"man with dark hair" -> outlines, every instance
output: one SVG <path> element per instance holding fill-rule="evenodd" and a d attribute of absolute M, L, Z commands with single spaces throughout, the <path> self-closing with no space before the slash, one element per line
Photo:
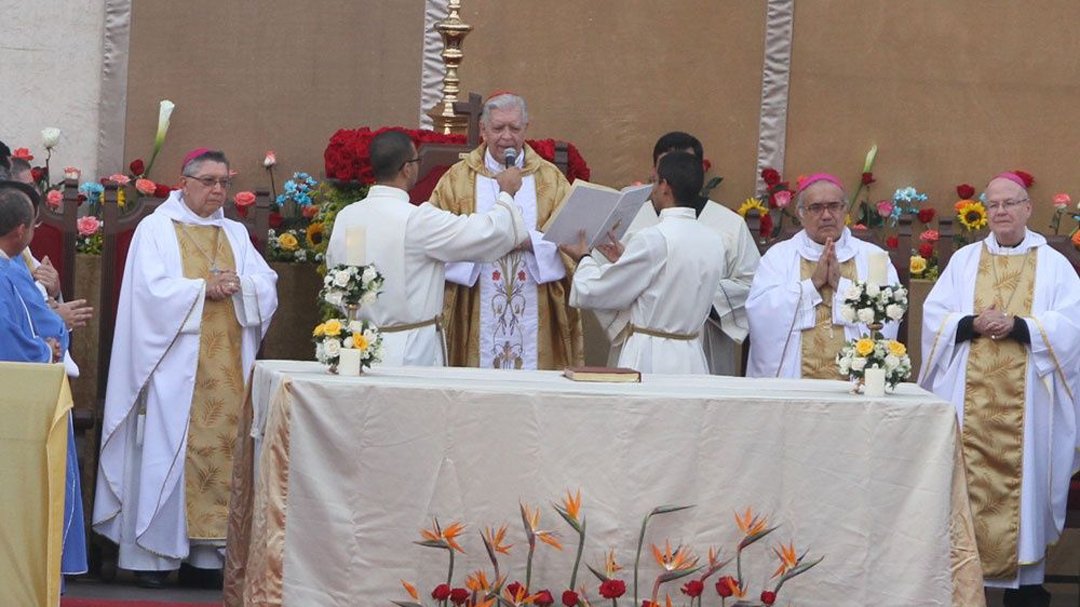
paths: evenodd
<path fill-rule="evenodd" d="M 753 238 L 743 218 L 726 206 L 699 195 L 698 222 L 719 234 L 725 247 L 713 253 L 722 259 L 723 273 L 702 336 L 702 342 L 711 375 L 738 375 L 741 359 L 742 345 L 748 333 L 745 305 L 754 273 L 760 261 L 760 255 Z M 688 152 L 698 158 L 700 163 L 705 162 L 702 144 L 695 136 L 675 130 L 665 134 L 658 139 L 653 149 L 653 177 L 655 181 L 658 162 L 665 154 L 676 151 Z M 599 311 L 595 313 L 612 341 L 612 349 L 609 361 L 614 364 L 626 335 L 628 312 Z M 657 214 L 650 206 L 644 206 L 623 238 L 624 244 L 636 232 L 657 224 Z"/>
<path fill-rule="evenodd" d="M 107 389 L 93 520 L 95 530 L 119 544 L 119 567 L 137 571 L 140 585 L 161 587 L 170 570 L 178 569 L 183 561 L 202 572 L 182 568 L 182 580 L 215 581 L 222 566 L 232 465 L 232 449 L 248 376 L 277 304 L 276 276 L 253 245 L 243 224 L 225 218 L 222 210 L 231 180 L 228 161 L 222 153 L 202 148 L 189 152 L 183 163 L 179 189 L 137 226 L 127 257 L 119 300 Z"/>
<path fill-rule="evenodd" d="M 651 199 L 661 223 L 636 233 L 624 246 L 615 241 L 600 247 L 602 254 L 614 262 L 603 265 L 588 254 L 583 232 L 578 244 L 561 247 L 564 253 L 578 261 L 570 297 L 571 305 L 584 308 L 631 311 L 627 334 L 617 365 L 652 373 L 705 374 L 709 372 L 701 342 L 701 330 L 709 314 L 724 267 L 724 242 L 718 234 L 696 221 L 696 211 L 701 205 L 700 191 L 704 182 L 701 159 L 690 153 L 677 151 L 662 155 L 657 166 L 657 177 Z"/>
<path fill-rule="evenodd" d="M 347 258 L 347 236 L 350 230 L 363 230 L 365 261 L 374 264 L 386 281 L 377 302 L 360 308 L 360 317 L 377 325 L 383 335 L 383 364 L 398 366 L 440 366 L 445 364 L 445 345 L 442 340 L 441 312 L 443 304 L 445 263 L 464 260 L 494 261 L 528 238 L 528 231 L 513 198 L 521 184 L 521 171 L 516 168 L 504 171 L 495 178 L 501 192 L 492 209 L 485 213 L 457 215 L 425 203 L 415 206 L 410 203 L 408 192 L 416 183 L 418 170 L 416 147 L 408 135 L 392 129 L 374 137 L 369 148 L 376 183 L 365 198 L 344 208 L 336 217 L 326 256 L 328 267 L 344 263 Z"/>

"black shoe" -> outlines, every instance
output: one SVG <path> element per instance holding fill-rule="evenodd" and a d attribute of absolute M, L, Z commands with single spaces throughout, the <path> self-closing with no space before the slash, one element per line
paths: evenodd
<path fill-rule="evenodd" d="M 1051 594 L 1041 585 L 1022 585 L 1017 589 L 1006 589 L 1004 592 L 1004 598 L 1003 603 L 1005 607 L 1050 607 L 1051 603 Z"/>
<path fill-rule="evenodd" d="M 171 572 L 169 571 L 134 571 L 136 586 L 151 589 L 160 589 L 165 587 L 167 579 Z"/>
<path fill-rule="evenodd" d="M 182 563 L 179 572 L 179 584 L 184 587 L 215 590 L 221 590 L 223 587 L 223 572 L 219 569 L 200 569 L 184 563 Z"/>

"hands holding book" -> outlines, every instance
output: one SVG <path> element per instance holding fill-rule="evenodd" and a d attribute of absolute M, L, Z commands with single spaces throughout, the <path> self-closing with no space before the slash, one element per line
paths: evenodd
<path fill-rule="evenodd" d="M 608 239 L 608 242 L 597 244 L 596 248 L 609 260 L 613 262 L 618 260 L 624 251 L 624 247 L 619 241 L 614 230 L 609 230 L 606 235 Z M 573 244 L 563 244 L 559 245 L 559 250 L 577 262 L 589 252 L 589 248 L 586 235 L 586 231 L 583 229 L 578 232 L 578 242 Z"/>

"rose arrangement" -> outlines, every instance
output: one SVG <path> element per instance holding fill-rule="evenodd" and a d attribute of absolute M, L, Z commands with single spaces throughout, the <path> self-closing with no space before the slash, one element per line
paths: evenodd
<path fill-rule="evenodd" d="M 908 290 L 902 285 L 881 286 L 874 283 L 856 281 L 845 293 L 840 312 L 841 317 L 848 323 L 865 323 L 870 330 L 870 334 L 847 342 L 835 358 L 841 375 L 847 376 L 861 386 L 866 368 L 881 368 L 886 370 L 886 383 L 891 389 L 911 375 L 911 363 L 904 345 L 895 340 L 885 339 L 879 331 L 885 322 L 898 322 L 907 310 L 908 302 Z"/>
<path fill-rule="evenodd" d="M 1080 202 L 1074 211 L 1070 209 L 1072 202 L 1071 197 L 1066 193 L 1057 193 L 1052 198 L 1052 203 L 1055 211 L 1050 226 L 1055 236 L 1060 233 L 1060 226 L 1061 220 L 1064 215 L 1069 215 L 1080 224 Z M 1075 235 L 1080 228 L 1080 225 L 1069 234 L 1074 236 L 1073 240 L 1076 240 Z"/>
<path fill-rule="evenodd" d="M 433 587 L 429 595 L 441 607 L 517 607 L 523 605 L 550 606 L 556 602 L 556 594 L 549 588 L 536 588 L 532 583 L 533 558 L 540 543 L 561 551 L 564 546 L 555 531 L 540 529 L 541 508 L 521 503 L 520 510 L 525 542 L 524 582 L 519 580 L 507 583 L 510 575 L 502 560 L 515 545 L 506 543 L 508 526 L 483 528 L 479 534 L 491 565 L 490 571 L 479 569 L 466 575 L 462 586 L 455 588 L 455 553 L 465 553 L 462 543 L 465 525 L 459 521 L 443 527 L 436 517 L 430 529 L 422 529 L 417 545 L 447 551 L 448 569 L 445 579 Z M 631 592 L 633 606 L 660 607 L 660 590 L 673 581 L 686 580 L 679 591 L 689 599 L 689 606 L 702 606 L 707 583 L 712 584 L 711 578 L 735 560 L 735 572 L 718 578 L 713 587 L 723 607 L 729 598 L 744 599 L 749 593 L 749 585 L 743 574 L 743 552 L 776 530 L 779 526 L 768 526 L 766 517 L 756 515 L 749 508 L 734 517 L 740 532 L 734 557 L 722 559 L 718 549 L 709 547 L 706 562 L 701 563 L 690 546 L 679 545 L 673 549 L 669 541 L 650 545 L 657 572 L 652 581 L 649 598 L 639 602 L 639 584 L 642 554 L 648 524 L 653 517 L 678 512 L 693 507 L 668 505 L 655 508 L 642 519 L 634 562 Z M 585 607 L 592 604 L 588 595 L 593 591 L 616 607 L 629 590 L 613 548 L 604 553 L 602 564 L 585 566 L 597 580 L 595 585 L 577 584 L 587 527 L 579 492 L 569 493 L 553 508 L 572 531 L 577 546 L 567 585 L 557 596 L 563 607 Z M 784 584 L 819 564 L 824 559 L 808 560 L 805 550 L 800 556 L 793 543 L 775 545 L 773 551 L 779 562 L 772 576 L 773 586 L 760 591 L 760 602 L 773 606 Z M 424 607 L 422 595 L 414 584 L 401 580 L 410 600 L 392 602 L 400 607 Z M 672 606 L 671 592 L 665 592 L 664 605 Z"/>
<path fill-rule="evenodd" d="M 869 368 L 884 368 L 886 385 L 891 389 L 911 375 L 912 366 L 905 345 L 895 340 L 882 338 L 876 339 L 865 336 L 848 342 L 837 355 L 836 360 L 840 373 L 849 377 L 854 381 L 859 382 L 864 378 L 865 370 Z"/>
<path fill-rule="evenodd" d="M 374 325 L 367 321 L 333 318 L 317 325 L 313 331 L 313 340 L 315 344 L 315 355 L 317 361 L 330 367 L 331 371 L 336 371 L 342 349 L 354 349 L 360 351 L 360 368 L 364 369 L 381 360 L 383 352 L 382 336 Z"/>
<path fill-rule="evenodd" d="M 761 172 L 761 177 L 765 187 L 764 195 L 768 204 L 768 208 L 760 212 L 760 222 L 759 236 L 766 239 L 778 236 L 783 232 L 783 226 L 785 219 L 792 221 L 795 225 L 799 225 L 799 219 L 789 208 L 794 195 L 788 181 L 784 180 L 780 172 L 771 167 L 765 167 Z M 779 221 L 775 222 L 768 210 L 778 210 Z M 741 213 L 744 217 L 746 212 L 741 210 L 750 202 L 758 199 L 748 199 L 740 209 Z M 756 206 L 760 207 L 760 201 Z"/>
<path fill-rule="evenodd" d="M 328 268 L 323 281 L 323 287 L 318 296 L 329 305 L 344 311 L 351 307 L 358 307 L 374 303 L 383 284 L 384 278 L 373 265 L 360 266 L 338 265 L 333 268 Z"/>
<path fill-rule="evenodd" d="M 913 250 L 909 263 L 909 270 L 911 277 L 915 279 L 936 280 L 940 272 L 936 250 L 936 245 L 940 238 L 939 230 L 925 229 L 919 235 L 920 244 Z M 923 211 L 933 211 L 933 209 L 923 209 Z"/>
<path fill-rule="evenodd" d="M 844 298 L 840 312 L 841 317 L 848 323 L 863 323 L 871 327 L 878 324 L 878 328 L 886 322 L 900 320 L 906 311 L 908 303 L 908 293 L 906 288 L 901 285 L 892 285 L 884 286 L 861 281 L 855 281 L 844 294 Z"/>

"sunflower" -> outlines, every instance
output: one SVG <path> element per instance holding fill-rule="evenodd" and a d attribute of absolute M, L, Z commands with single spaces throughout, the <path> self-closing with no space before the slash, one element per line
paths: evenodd
<path fill-rule="evenodd" d="M 958 219 L 965 228 L 971 231 L 979 229 L 987 225 L 987 215 L 986 210 L 981 202 L 972 201 L 967 204 L 960 206 L 958 210 Z"/>
<path fill-rule="evenodd" d="M 313 223 L 308 226 L 306 230 L 306 239 L 310 248 L 318 248 L 324 243 L 324 224 L 320 222 L 321 223 Z"/>
<path fill-rule="evenodd" d="M 752 210 L 759 210 L 759 215 L 763 216 L 768 215 L 769 210 L 760 199 L 752 197 L 744 201 L 737 211 L 740 216 L 745 217 Z"/>

